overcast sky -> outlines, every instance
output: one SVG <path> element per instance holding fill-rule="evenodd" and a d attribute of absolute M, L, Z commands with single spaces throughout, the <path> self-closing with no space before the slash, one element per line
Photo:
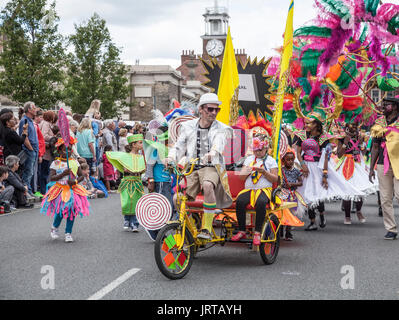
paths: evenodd
<path fill-rule="evenodd" d="M 214 0 L 57 0 L 56 10 L 60 18 L 59 30 L 63 35 L 68 35 L 74 32 L 74 24 L 79 24 L 91 17 L 95 12 L 105 19 L 114 41 L 118 47 L 122 48 L 122 59 L 127 64 L 134 64 L 136 59 L 140 59 L 140 64 L 168 64 L 175 68 L 180 65 L 180 55 L 183 50 L 194 50 L 197 54 L 202 53 L 202 39 L 199 37 L 205 33 L 204 13 L 206 7 L 214 7 Z M 219 6 L 228 6 L 233 44 L 236 49 L 246 49 L 247 54 L 251 57 L 269 57 L 275 54 L 272 49 L 282 45 L 282 35 L 284 31 L 290 0 L 219 0 Z M 301 26 L 315 17 L 315 10 L 313 6 L 313 0 L 295 0 L 294 28 Z M 4 7 L 6 0 L 0 0 L 0 9 Z"/>

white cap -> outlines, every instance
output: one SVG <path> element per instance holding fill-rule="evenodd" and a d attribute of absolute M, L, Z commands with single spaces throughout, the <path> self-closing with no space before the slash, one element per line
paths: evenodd
<path fill-rule="evenodd" d="M 197 107 L 199 108 L 201 106 L 205 104 L 214 104 L 221 105 L 222 103 L 223 102 L 219 101 L 218 96 L 214 93 L 206 93 L 200 97 L 200 100 Z"/>

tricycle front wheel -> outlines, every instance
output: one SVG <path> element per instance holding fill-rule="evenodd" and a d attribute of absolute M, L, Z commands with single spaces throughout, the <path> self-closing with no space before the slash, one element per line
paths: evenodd
<path fill-rule="evenodd" d="M 193 262 L 195 251 L 194 240 L 192 235 L 188 229 L 186 228 L 182 247 L 179 249 L 182 239 L 183 232 L 181 223 L 176 222 L 176 223 L 167 224 L 160 230 L 155 241 L 154 252 L 156 262 L 159 269 L 163 275 L 172 280 L 182 279 L 189 271 Z"/>

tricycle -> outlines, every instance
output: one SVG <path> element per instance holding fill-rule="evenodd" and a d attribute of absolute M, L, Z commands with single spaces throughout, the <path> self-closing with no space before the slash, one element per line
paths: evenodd
<path fill-rule="evenodd" d="M 212 233 L 212 240 L 206 240 L 197 237 L 201 229 L 202 197 L 198 196 L 194 202 L 188 202 L 184 189 L 179 188 L 179 181 L 183 179 L 192 173 L 197 159 L 190 161 L 191 166 L 182 168 L 172 164 L 171 168 L 177 176 L 176 199 L 178 210 L 178 220 L 168 222 L 159 232 L 155 241 L 154 252 L 157 265 L 163 275 L 170 279 L 175 280 L 183 278 L 190 270 L 196 253 L 217 244 L 223 245 L 230 241 L 237 229 L 237 221 L 235 215 L 235 205 L 234 201 L 231 207 L 221 210 L 219 215 L 220 227 L 220 231 L 218 235 L 213 227 Z M 267 207 L 265 219 L 261 234 L 261 245 L 257 248 L 251 248 L 254 250 L 259 250 L 261 258 L 266 265 L 273 264 L 276 260 L 279 251 L 281 220 L 284 214 L 284 211 L 297 206 L 296 202 L 288 202 L 273 206 L 274 209 Z M 230 190 L 234 200 L 237 196 L 238 192 L 244 188 L 243 183 L 234 171 L 228 171 Z M 247 238 L 233 243 L 245 243 L 252 244 L 252 237 L 254 232 L 253 217 L 256 214 L 254 208 L 248 206 L 247 213 L 251 215 L 251 223 L 247 225 Z M 272 201 L 273 204 L 276 192 L 273 192 Z"/>

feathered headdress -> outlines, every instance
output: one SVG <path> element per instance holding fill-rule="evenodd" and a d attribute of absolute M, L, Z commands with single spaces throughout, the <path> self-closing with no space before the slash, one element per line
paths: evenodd
<path fill-rule="evenodd" d="M 57 142 L 55 143 L 55 147 L 58 148 L 63 145 L 65 144 L 65 142 L 62 138 L 58 138 Z M 77 143 L 77 139 L 72 137 L 71 135 L 70 138 L 70 145 L 73 145 Z"/>

